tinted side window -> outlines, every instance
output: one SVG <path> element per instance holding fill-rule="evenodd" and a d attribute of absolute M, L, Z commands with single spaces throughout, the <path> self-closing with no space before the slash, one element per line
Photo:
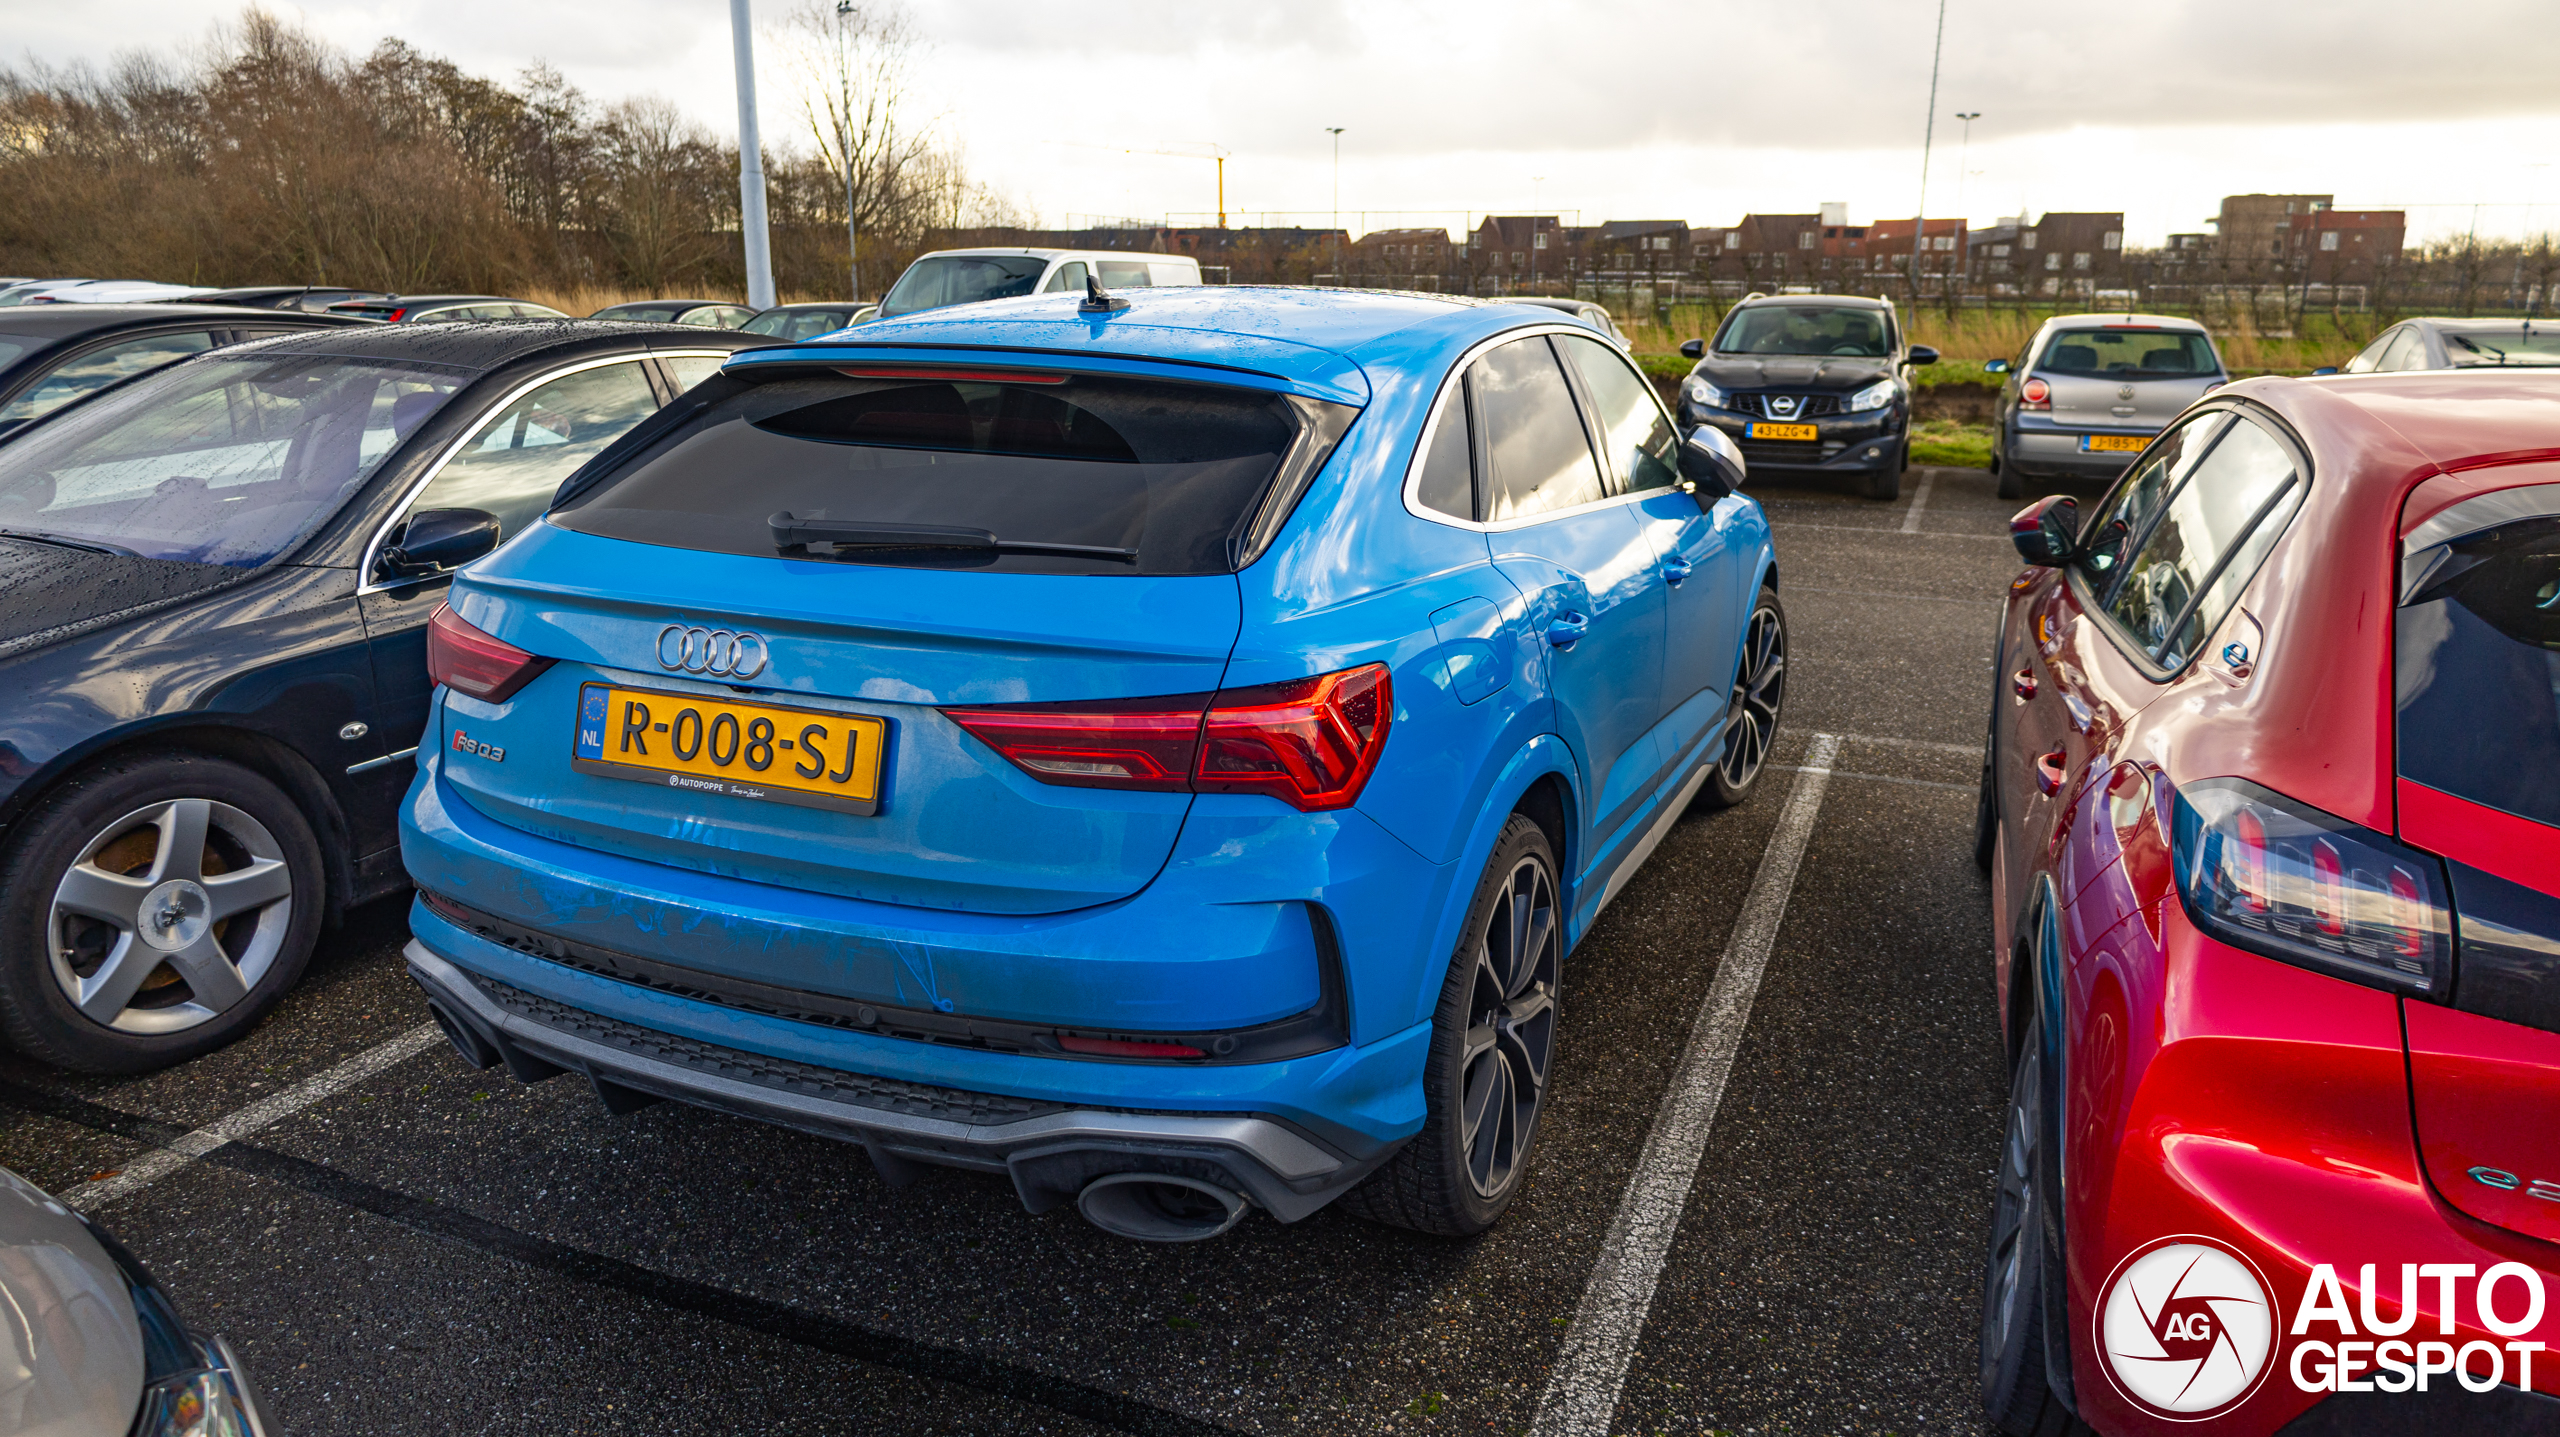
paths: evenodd
<path fill-rule="evenodd" d="M 1450 387 L 1434 416 L 1425 439 L 1423 465 L 1416 484 L 1416 497 L 1424 507 L 1465 521 L 1476 518 L 1469 412 L 1464 381 Z"/>
<path fill-rule="evenodd" d="M 2341 367 L 2341 372 L 2349 374 L 2371 372 L 2378 367 L 2380 357 L 2399 331 L 2394 330 L 2376 339 Z"/>
<path fill-rule="evenodd" d="M 657 401 L 638 360 L 579 371 L 538 387 L 486 421 L 411 505 L 411 510 L 461 508 L 482 510 L 499 517 L 503 542 L 544 509 L 563 480 L 588 459 L 658 408 Z"/>
<path fill-rule="evenodd" d="M 1106 289 L 1149 287 L 1153 284 L 1151 272 L 1145 261 L 1105 261 L 1096 261 L 1100 280 Z"/>
<path fill-rule="evenodd" d="M 1479 359 L 1470 372 L 1471 396 L 1482 427 L 1490 463 L 1485 519 L 1496 521 L 1564 509 L 1604 498 L 1604 491 L 1579 414 L 1561 369 L 1544 336 L 1502 344 Z"/>
<path fill-rule="evenodd" d="M 2560 515 L 2506 522 L 2456 540 L 2431 581 L 2396 612 L 2398 771 L 2418 783 L 2545 824 L 2560 825 Z"/>
<path fill-rule="evenodd" d="M 716 374 L 724 360 L 724 356 L 674 355 L 661 358 L 679 393 L 691 388 Z"/>
<path fill-rule="evenodd" d="M 2106 603 L 2108 611 L 2158 663 L 2172 668 L 2184 662 L 2216 627 L 2284 527 L 2303 490 L 2290 451 L 2256 423 L 2236 416 L 2173 493 Z"/>
<path fill-rule="evenodd" d="M 1612 479 L 1622 492 L 1667 488 L 1677 483 L 1677 443 L 1674 429 L 1651 388 L 1612 347 L 1590 339 L 1570 335 L 1558 341 L 1592 398 Z"/>
<path fill-rule="evenodd" d="M 2087 525 L 2079 567 L 2101 594 L 2106 593 L 2130 545 L 2137 541 L 2167 495 L 2185 478 L 2231 420 L 2230 411 L 2216 410 L 2199 416 L 2176 428 L 2149 448 L 2141 463 L 2120 482 Z"/>
<path fill-rule="evenodd" d="M 2424 367 L 2425 349 L 2422 340 L 2414 328 L 2404 326 L 2393 334 L 2375 363 L 2374 367 L 2377 372 Z"/>
<path fill-rule="evenodd" d="M 1085 264 L 1080 261 L 1073 261 L 1061 265 L 1044 286 L 1044 291 L 1074 291 L 1083 289 L 1087 272 Z"/>

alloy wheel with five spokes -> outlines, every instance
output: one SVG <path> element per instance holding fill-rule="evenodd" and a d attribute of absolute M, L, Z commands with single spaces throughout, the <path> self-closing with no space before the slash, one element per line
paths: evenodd
<path fill-rule="evenodd" d="M 98 1025 L 129 1034 L 172 1034 L 202 1025 L 241 1003 L 275 964 L 292 925 L 295 882 L 282 845 L 268 826 L 238 806 L 205 797 L 178 797 L 137 808 L 100 828 L 56 881 L 46 925 L 52 973 L 64 996 L 80 1014 Z"/>
<path fill-rule="evenodd" d="M 1542 859 L 1531 854 L 1518 859 L 1498 891 L 1470 973 L 1466 1028 L 1460 1059 L 1462 1076 L 1459 1135 L 1469 1181 L 1480 1198 L 1503 1198 L 1515 1182 L 1530 1147 L 1546 1090 L 1553 1048 L 1561 938 L 1552 877 Z"/>

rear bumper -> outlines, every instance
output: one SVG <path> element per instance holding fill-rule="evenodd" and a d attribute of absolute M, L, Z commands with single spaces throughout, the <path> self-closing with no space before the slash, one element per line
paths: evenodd
<path fill-rule="evenodd" d="M 2083 453 L 2080 448 L 2082 436 L 2078 431 L 2064 433 L 2013 427 L 2004 448 L 2003 463 L 2024 475 L 2112 481 L 2126 470 L 2139 454 L 2134 452 Z"/>
<path fill-rule="evenodd" d="M 537 1081 L 573 1071 L 586 1077 L 607 1105 L 622 1111 L 662 1098 L 862 1145 L 893 1183 L 916 1163 L 1008 1174 L 1027 1209 L 1036 1213 L 1070 1201 L 1094 1178 L 1121 1171 L 1178 1172 L 1241 1191 L 1284 1223 L 1308 1215 L 1368 1174 L 1395 1148 L 1334 1134 L 1330 1140 L 1273 1115 L 1108 1109 L 889 1079 L 754 1052 L 635 1024 L 466 970 L 415 939 L 406 948 L 408 967 L 461 1056 L 480 1067 L 502 1066 L 522 1081 Z"/>
<path fill-rule="evenodd" d="M 2153 928 L 2129 915 L 2075 955 L 2071 976 L 2076 1039 L 2066 1050 L 2070 1338 L 2080 1416 L 2108 1437 L 2192 1430 L 2138 1410 L 2119 1393 L 2105 1369 L 2095 1322 L 2108 1277 L 2127 1254 L 2156 1239 L 2199 1234 L 2245 1253 L 2265 1278 L 2279 1317 L 2263 1383 L 2212 1429 L 2237 1434 L 2560 1432 L 2560 1401 L 2515 1389 L 2520 1363 L 2504 1343 L 2539 1340 L 2531 1377 L 2545 1392 L 2560 1385 L 2560 1301 L 2528 1333 L 2499 1335 L 2480 1323 L 2475 1276 L 2502 1262 L 2524 1262 L 2551 1297 L 2560 1298 L 2560 1269 L 2548 1246 L 2472 1219 L 2450 1206 L 2428 1180 L 2414 1143 L 2399 1002 L 2394 996 L 2245 952 L 2198 933 L 2173 893 L 2161 900 Z M 2409 1362 L 2418 1343 L 2445 1344 L 2445 1360 L 2476 1342 L 2498 1349 L 2504 1387 L 2469 1393 L 2440 1365 L 2424 1390 L 2360 1390 L 2378 1376 L 2376 1343 L 2404 1345 L 2395 1360 Z M 2449 1313 L 2436 1279 L 2421 1281 L 2416 1319 L 2394 1333 L 2368 1326 L 2366 1312 L 2397 1318 L 2402 1264 L 2446 1264 L 2460 1271 Z M 2334 1273 L 2352 1330 L 2322 1306 L 2306 1314 L 2318 1267 Z M 2082 908 L 2114 884 L 2121 870 L 2107 869 L 2074 905 Z M 2351 1348 L 2347 1391 L 2335 1388 L 2337 1360 Z M 2510 1319 L 2525 1305 L 2512 1287 L 2499 1300 Z M 2490 1358 L 2476 1349 L 2463 1362 L 2485 1378 Z M 2360 1291 L 2369 1269 L 2378 1293 Z"/>

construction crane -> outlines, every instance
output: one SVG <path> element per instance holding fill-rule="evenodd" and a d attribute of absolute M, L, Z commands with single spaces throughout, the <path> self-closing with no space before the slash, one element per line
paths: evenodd
<path fill-rule="evenodd" d="M 1215 162 L 1218 227 L 1222 230 L 1227 227 L 1227 212 L 1224 200 L 1223 166 L 1232 152 L 1225 147 L 1209 142 L 1173 142 L 1185 148 L 1127 147 L 1068 141 L 1046 141 L 1045 143 L 1081 148 L 1108 150 L 1131 155 L 1160 156 L 1191 159 L 1209 158 Z"/>

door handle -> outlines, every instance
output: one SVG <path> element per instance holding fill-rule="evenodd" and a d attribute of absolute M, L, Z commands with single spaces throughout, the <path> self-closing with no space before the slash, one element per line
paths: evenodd
<path fill-rule="evenodd" d="M 2014 693 L 2020 701 L 2031 700 L 2037 691 L 2038 683 L 2030 669 L 2022 668 L 2013 676 L 2011 684 Z"/>
<path fill-rule="evenodd" d="M 1545 636 L 1548 643 L 1558 649 L 1569 650 L 1588 633 L 1589 617 L 1576 612 L 1567 611 L 1559 615 L 1551 624 Z"/>
<path fill-rule="evenodd" d="M 2066 750 L 2057 750 L 2037 757 L 2035 766 L 2037 786 L 2042 793 L 2049 796 L 2058 792 L 2065 779 Z"/>
<path fill-rule="evenodd" d="M 1669 585 L 1676 588 L 1692 573 L 1692 565 L 1683 557 L 1674 555 L 1663 562 L 1662 571 Z"/>

